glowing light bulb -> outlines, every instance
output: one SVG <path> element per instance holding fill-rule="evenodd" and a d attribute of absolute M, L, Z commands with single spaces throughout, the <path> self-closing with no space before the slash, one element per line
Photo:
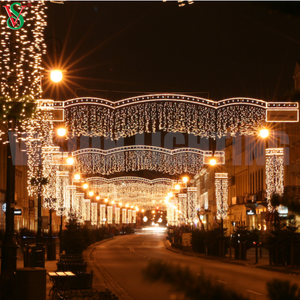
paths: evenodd
<path fill-rule="evenodd" d="M 89 196 L 93 196 L 94 194 L 93 190 L 92 192 L 91 190 L 89 193 Z"/>
<path fill-rule="evenodd" d="M 180 190 L 180 185 L 178 184 L 176 184 L 175 187 L 176 190 Z"/>
<path fill-rule="evenodd" d="M 183 179 L 182 179 L 184 183 L 187 183 L 188 181 L 188 177 L 183 177 Z"/>
<path fill-rule="evenodd" d="M 67 164 L 69 165 L 73 165 L 74 161 L 75 160 L 71 157 L 67 158 Z"/>
<path fill-rule="evenodd" d="M 63 77 L 62 72 L 61 70 L 52 70 L 50 76 L 51 80 L 56 83 L 60 82 L 61 81 Z"/>
<path fill-rule="evenodd" d="M 80 174 L 75 174 L 74 177 L 75 180 L 80 180 L 81 177 Z"/>
<path fill-rule="evenodd" d="M 87 188 L 89 187 L 87 183 L 85 183 L 84 185 L 83 183 L 83 188 L 85 189 L 89 189 Z"/>
<path fill-rule="evenodd" d="M 173 193 L 171 192 L 170 193 L 169 191 L 168 196 L 170 199 L 173 195 Z"/>
<path fill-rule="evenodd" d="M 60 136 L 61 137 L 66 135 L 66 129 L 64 128 L 58 128 L 57 131 L 58 136 Z"/>
<path fill-rule="evenodd" d="M 211 161 L 209 162 L 211 166 L 215 166 L 217 162 L 215 161 L 217 160 L 213 158 L 209 160 Z"/>
<path fill-rule="evenodd" d="M 269 130 L 267 129 L 261 129 L 259 133 L 260 136 L 264 139 L 268 137 L 269 135 Z"/>

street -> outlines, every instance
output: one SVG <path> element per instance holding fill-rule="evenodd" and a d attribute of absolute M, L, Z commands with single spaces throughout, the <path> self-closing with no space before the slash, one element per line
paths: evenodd
<path fill-rule="evenodd" d="M 215 281 L 239 292 L 247 296 L 251 299 L 263 300 L 267 298 L 266 282 L 273 278 L 277 278 L 283 280 L 288 280 L 300 286 L 300 278 L 296 276 L 249 267 L 220 262 L 212 260 L 193 257 L 172 252 L 166 249 L 164 245 L 165 233 L 147 232 L 138 231 L 134 235 L 124 236 L 119 236 L 96 247 L 91 256 L 93 264 L 93 268 L 98 265 L 99 267 L 106 275 L 105 277 L 108 281 L 109 288 L 121 299 L 135 300 L 184 299 L 184 295 L 177 292 L 169 285 L 165 283 L 157 282 L 152 283 L 144 279 L 143 272 L 151 259 L 160 260 L 175 264 L 179 264 L 184 267 L 188 266 L 195 276 L 199 276 L 201 270 Z"/>

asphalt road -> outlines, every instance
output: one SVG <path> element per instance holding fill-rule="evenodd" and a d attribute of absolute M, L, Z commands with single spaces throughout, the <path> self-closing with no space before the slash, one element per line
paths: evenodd
<path fill-rule="evenodd" d="M 106 275 L 106 279 L 112 286 L 113 290 L 115 286 L 120 299 L 133 300 L 165 300 L 169 299 L 173 300 L 184 299 L 184 295 L 176 292 L 172 286 L 165 283 L 157 282 L 152 283 L 144 279 L 143 272 L 151 259 L 161 260 L 188 267 L 198 277 L 202 269 L 206 275 L 211 276 L 215 281 L 239 292 L 247 296 L 251 299 L 263 300 L 267 298 L 266 282 L 273 278 L 288 280 L 295 283 L 300 287 L 300 277 L 271 271 L 225 263 L 184 255 L 167 250 L 164 245 L 165 233 L 143 232 L 139 231 L 133 235 L 124 236 L 120 236 L 100 245 L 96 246 L 93 252 L 93 258 L 95 263 Z"/>

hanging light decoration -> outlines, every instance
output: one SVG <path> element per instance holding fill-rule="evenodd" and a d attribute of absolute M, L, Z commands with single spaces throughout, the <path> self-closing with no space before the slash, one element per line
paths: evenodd
<path fill-rule="evenodd" d="M 217 218 L 218 220 L 223 219 L 223 220 L 227 218 L 228 208 L 228 173 L 215 173 L 215 188 L 216 198 L 217 214 Z"/>
<path fill-rule="evenodd" d="M 104 150 L 92 148 L 78 150 L 73 152 L 73 156 L 75 161 L 75 166 L 76 172 L 89 175 L 96 174 L 108 175 L 117 172 L 123 172 L 145 170 L 151 170 L 171 174 L 179 174 L 186 173 L 195 174 L 202 168 L 204 164 L 208 162 L 210 157 L 212 157 L 212 151 L 204 151 L 199 149 L 189 148 L 182 148 L 172 150 L 158 147 L 148 146 L 127 146 L 125 147 L 119 147 L 108 150 Z M 225 158 L 225 153 L 221 151 L 218 151 L 220 158 Z"/>
<path fill-rule="evenodd" d="M 269 211 L 274 211 L 270 201 L 272 194 L 276 193 L 277 194 L 282 195 L 284 191 L 284 148 L 266 148 L 266 162 L 265 166 L 266 174 L 266 191 L 268 202 L 268 207 Z"/>

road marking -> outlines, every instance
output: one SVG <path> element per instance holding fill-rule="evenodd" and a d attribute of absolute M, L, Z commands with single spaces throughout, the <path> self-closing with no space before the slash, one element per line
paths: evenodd
<path fill-rule="evenodd" d="M 255 292 L 256 291 L 249 290 L 245 290 L 248 292 L 253 293 L 253 294 L 262 296 L 263 294 Z"/>
<path fill-rule="evenodd" d="M 221 280 L 216 280 L 219 282 L 224 284 L 228 284 L 229 283 Z"/>

